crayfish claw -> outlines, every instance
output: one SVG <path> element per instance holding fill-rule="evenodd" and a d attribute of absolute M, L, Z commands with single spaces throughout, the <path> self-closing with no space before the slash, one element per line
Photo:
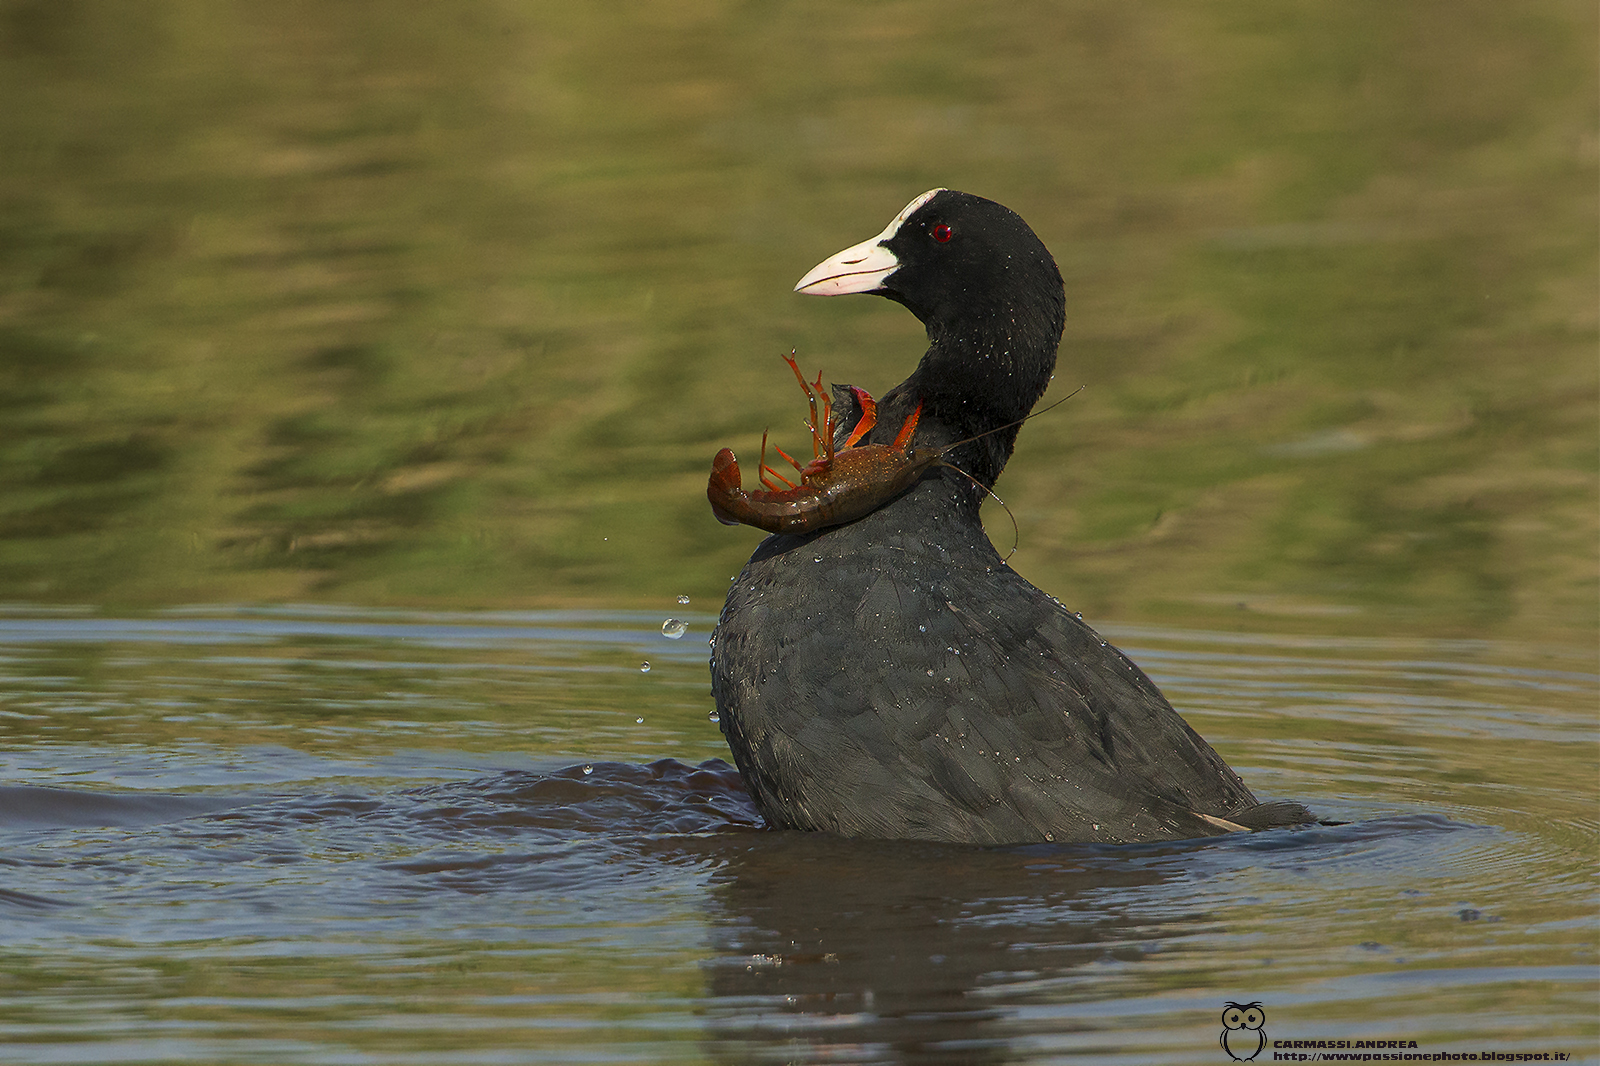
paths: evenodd
<path fill-rule="evenodd" d="M 852 385 L 847 387 L 853 395 L 861 411 L 859 419 L 844 443 L 844 448 L 853 447 L 877 424 L 876 400 L 864 389 Z"/>

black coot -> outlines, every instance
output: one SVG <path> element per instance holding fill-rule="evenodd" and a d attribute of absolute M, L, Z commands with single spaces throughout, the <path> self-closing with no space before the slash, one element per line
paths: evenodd
<path fill-rule="evenodd" d="M 1004 565 L 979 523 L 983 493 L 956 472 L 940 469 L 864 519 L 807 535 L 766 538 L 733 584 L 714 636 L 710 671 L 722 729 L 751 794 L 769 825 L 866 837 L 992 843 L 1177 840 L 1311 820 L 1297 803 L 1259 804 L 1240 778 L 1176 712 L 1142 671 L 1067 609 Z M 888 443 L 919 401 L 924 405 L 915 441 L 921 447 L 954 443 L 1024 418 L 1049 384 L 1064 323 L 1064 288 L 1053 258 L 1022 218 L 998 203 L 939 188 L 914 199 L 881 234 L 834 256 L 804 276 L 796 291 L 815 294 L 876 293 L 905 305 L 925 325 L 931 345 L 911 376 L 884 396 L 869 443 Z M 1019 427 L 1011 426 L 956 447 L 949 457 L 985 484 L 993 484 L 1010 455 Z M 851 394 L 836 388 L 837 406 L 851 425 Z"/>

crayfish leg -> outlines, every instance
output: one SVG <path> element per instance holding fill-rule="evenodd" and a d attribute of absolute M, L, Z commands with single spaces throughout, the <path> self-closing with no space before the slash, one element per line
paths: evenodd
<path fill-rule="evenodd" d="M 780 491 L 778 485 L 774 484 L 772 477 L 788 488 L 797 487 L 765 462 L 765 454 L 768 443 L 768 433 L 764 431 L 760 458 L 758 466 L 758 473 L 760 482 L 768 491 Z M 797 470 L 801 469 L 798 463 L 784 453 L 774 445 L 774 449 L 795 465 Z"/>
<path fill-rule="evenodd" d="M 808 381 L 800 370 L 796 361 L 793 349 L 789 355 L 784 357 L 796 377 L 798 382 L 808 398 L 810 410 L 810 418 L 809 425 L 813 440 L 814 455 L 820 454 L 820 436 L 818 428 L 818 394 L 814 389 L 812 383 Z M 820 371 L 817 379 L 820 384 Z"/>
<path fill-rule="evenodd" d="M 788 488 L 792 489 L 798 487 L 777 470 L 764 464 L 764 455 L 763 453 L 762 478 L 763 483 L 769 490 L 778 491 L 777 487 L 766 477 L 767 473 Z M 794 467 L 801 474 L 803 479 L 805 468 L 795 459 L 774 444 L 774 450 Z"/>
<path fill-rule="evenodd" d="M 819 427 L 815 420 L 814 408 L 812 427 L 814 454 L 814 460 L 820 458 L 831 464 L 834 454 L 833 441 L 836 428 L 834 420 L 831 396 L 822 387 L 820 370 L 814 384 L 815 394 L 820 397 L 823 405 L 823 424 Z"/>
<path fill-rule="evenodd" d="M 798 487 L 773 468 L 763 465 L 760 471 L 760 482 L 765 489 L 774 492 L 791 490 Z"/>
<path fill-rule="evenodd" d="M 895 439 L 892 446 L 896 450 L 904 450 L 912 437 L 919 421 L 923 403 L 919 401 L 917 407 L 907 419 Z"/>
<path fill-rule="evenodd" d="M 774 445 L 774 450 L 794 467 L 798 471 L 803 471 L 805 468 L 794 458 L 780 448 Z"/>

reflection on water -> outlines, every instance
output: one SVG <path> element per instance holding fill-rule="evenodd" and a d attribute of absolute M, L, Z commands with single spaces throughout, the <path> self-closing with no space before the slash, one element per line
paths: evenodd
<path fill-rule="evenodd" d="M 618 1061 L 821 1062 L 1214 1061 L 1221 1002 L 1262 999 L 1271 1036 L 1417 1039 L 1433 1050 L 1591 1051 L 1593 972 L 1591 852 L 1594 676 L 1584 653 L 1467 642 L 1271 638 L 1144 628 L 1115 634 L 1263 795 L 1296 795 L 1341 824 L 1160 846 L 995 848 L 864 842 L 763 830 L 708 718 L 703 642 L 663 636 L 658 613 L 447 614 L 318 610 L 183 609 L 135 619 L 13 611 L 0 624 L 0 978 L 0 1062 L 196 1061 Z M 710 618 L 688 615 L 690 633 L 708 634 Z"/>
<path fill-rule="evenodd" d="M 1107 1000 L 1148 995 L 1161 978 L 1139 972 L 1146 964 L 1163 971 L 1167 952 L 1181 955 L 1202 940 L 1215 947 L 1232 939 L 1223 914 L 1233 909 L 1293 907 L 1299 894 L 1267 873 L 1245 900 L 1236 895 L 1237 882 L 1263 869 L 1336 870 L 1355 859 L 1380 870 L 1404 853 L 1409 877 L 1464 847 L 1444 840 L 1442 834 L 1494 835 L 1435 815 L 1370 821 L 1358 827 L 1271 833 L 1249 841 L 1095 849 L 1076 847 L 983 851 L 908 844 L 868 847 L 824 838 L 795 840 L 734 856 L 715 876 L 717 903 L 734 921 L 718 926 L 710 987 L 718 1002 L 714 1027 L 728 1062 L 776 1060 L 805 1048 L 807 1061 L 827 1061 L 866 1046 L 888 1062 L 1012 1062 L 1024 1047 L 1039 1052 L 1131 1050 L 1151 1039 L 1148 1017 L 1091 1021 Z M 1273 986 L 1299 969 L 1293 957 L 1251 961 L 1272 966 Z M 1401 900 L 1396 918 L 1417 917 L 1426 905 Z"/>
<path fill-rule="evenodd" d="M 1088 386 L 1070 405 L 1027 426 L 1000 490 L 1022 527 L 1017 569 L 1094 617 L 1151 618 L 1226 629 L 1243 610 L 1306 629 L 1335 613 L 1363 628 L 1515 637 L 1594 627 L 1594 252 L 1593 13 L 1563 0 L 1366 8 L 1248 2 L 1219 9 L 1073 3 L 993 13 L 945 0 L 920 8 L 659 3 L 620 8 L 482 3 L 223 7 L 165 0 L 129 12 L 105 0 L 7 0 L 0 12 L 0 324 L 0 600 L 141 603 L 310 599 L 459 606 L 655 603 L 684 591 L 711 608 L 755 541 L 712 520 L 702 496 L 711 455 L 799 421 L 780 353 L 878 394 L 907 374 L 924 345 L 914 320 L 881 299 L 809 301 L 789 291 L 804 270 L 932 186 L 967 188 L 1018 209 L 1061 261 L 1070 310 L 1057 390 Z"/>

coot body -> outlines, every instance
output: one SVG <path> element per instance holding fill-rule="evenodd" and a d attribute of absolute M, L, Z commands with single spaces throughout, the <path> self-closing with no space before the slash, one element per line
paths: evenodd
<path fill-rule="evenodd" d="M 1066 608 L 1012 571 L 995 552 L 978 518 L 984 494 L 961 473 L 940 469 L 864 519 L 805 535 L 768 537 L 733 583 L 713 638 L 712 687 L 725 737 L 754 799 L 769 825 L 863 837 L 990 843 L 1180 840 L 1310 819 L 1298 804 L 1259 804 L 1240 778 L 1176 712 L 1142 671 Z M 919 401 L 918 446 L 958 444 L 948 457 L 986 486 L 1000 475 L 1023 419 L 1049 383 L 1064 322 L 1063 286 L 1052 257 L 1025 223 L 1005 207 L 972 195 L 935 189 L 915 199 L 882 233 L 819 264 L 796 288 L 814 294 L 876 293 L 906 305 L 926 326 L 931 346 L 911 376 L 883 397 L 869 443 L 888 443 Z M 836 388 L 836 407 L 852 425 L 851 394 Z"/>

